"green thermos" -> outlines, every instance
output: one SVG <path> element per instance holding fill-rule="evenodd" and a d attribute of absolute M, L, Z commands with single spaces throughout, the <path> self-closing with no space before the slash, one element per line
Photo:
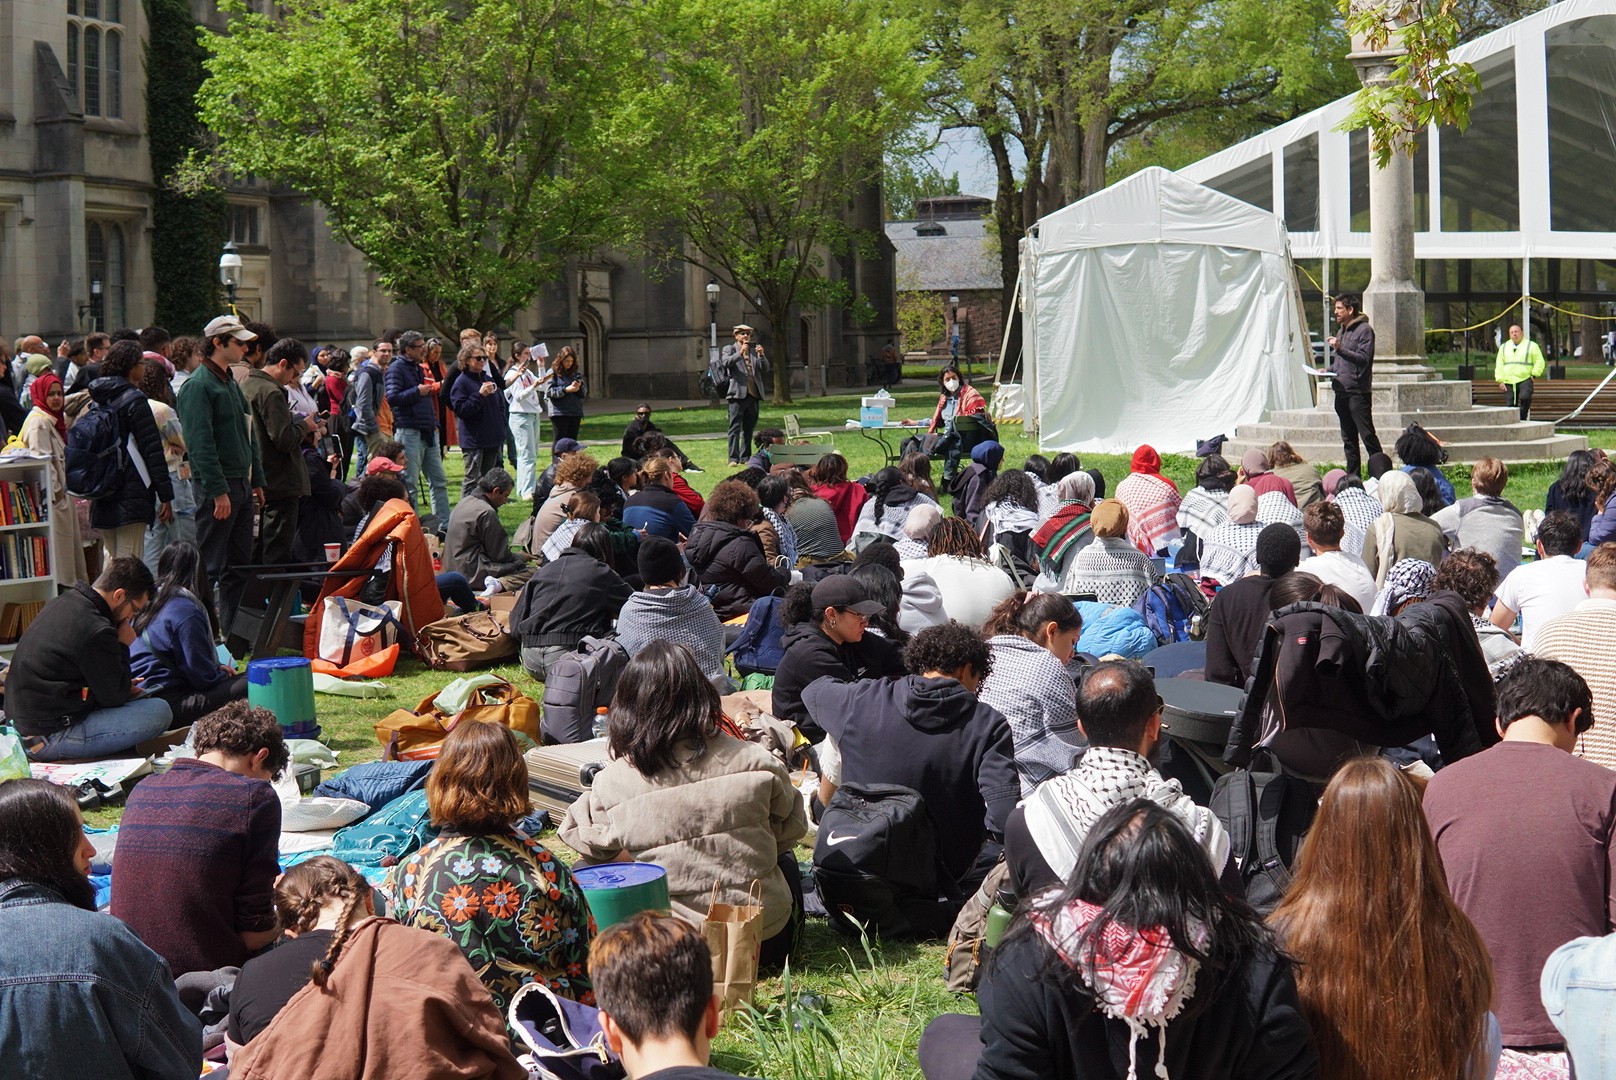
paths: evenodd
<path fill-rule="evenodd" d="M 1011 921 L 1015 904 L 1015 897 L 1005 890 L 1000 890 L 988 912 L 983 942 L 990 948 L 997 947 Z"/>

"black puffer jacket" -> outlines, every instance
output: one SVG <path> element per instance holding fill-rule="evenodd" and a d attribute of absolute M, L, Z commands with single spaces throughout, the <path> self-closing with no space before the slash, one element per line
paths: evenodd
<path fill-rule="evenodd" d="M 823 737 L 825 730 L 811 720 L 802 700 L 803 689 L 815 679 L 826 676 L 843 681 L 900 677 L 905 674 L 900 650 L 893 642 L 867 631 L 860 642 L 839 645 L 828 637 L 816 621 L 787 626 L 782 637 L 783 654 L 776 670 L 772 693 L 772 712 L 777 718 L 796 723 L 810 740 L 816 742 Z"/>
<path fill-rule="evenodd" d="M 1367 616 L 1313 603 L 1299 603 L 1277 610 L 1265 627 L 1243 711 L 1232 727 L 1224 758 L 1244 766 L 1261 732 L 1263 707 L 1270 702 L 1287 727 L 1326 728 L 1374 745 L 1401 746 L 1433 733 L 1445 762 L 1450 764 L 1496 743 L 1494 687 L 1463 600 L 1456 593 L 1441 590 L 1395 617 Z"/>
<path fill-rule="evenodd" d="M 1364 314 L 1359 313 L 1345 326 L 1339 329 L 1332 364 L 1336 388 L 1342 391 L 1368 391 L 1372 384 L 1372 367 L 1375 351 L 1375 333 Z"/>
<path fill-rule="evenodd" d="M 174 495 L 159 433 L 147 397 L 124 377 L 99 377 L 89 386 L 91 397 L 97 407 L 112 409 L 118 414 L 125 438 L 131 435 L 153 484 L 148 488 L 131 459 L 125 454 L 120 487 L 117 494 L 91 502 L 91 524 L 97 528 L 115 528 L 136 523 L 153 524 L 158 503 L 172 503 Z"/>
<path fill-rule="evenodd" d="M 748 612 L 753 601 L 787 585 L 790 580 L 789 571 L 773 566 L 766 557 L 761 542 L 755 534 L 732 523 L 708 520 L 697 522 L 689 536 L 684 555 L 695 573 L 695 582 L 711 602 L 721 619 L 728 619 Z"/>
<path fill-rule="evenodd" d="M 556 559 L 540 567 L 523 587 L 512 614 L 512 629 L 523 647 L 577 646 L 585 636 L 603 636 L 608 633 L 633 590 L 613 570 L 581 548 L 565 548 Z"/>

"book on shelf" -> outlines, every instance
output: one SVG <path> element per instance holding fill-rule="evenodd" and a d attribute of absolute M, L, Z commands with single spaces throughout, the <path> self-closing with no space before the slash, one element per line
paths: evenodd
<path fill-rule="evenodd" d="M 7 579 L 13 580 L 47 576 L 51 573 L 49 561 L 49 541 L 44 536 L 7 533 L 0 537 L 0 585 Z"/>
<path fill-rule="evenodd" d="M 33 621 L 45 604 L 44 600 L 35 600 L 20 602 L 7 602 L 0 606 L 0 645 L 16 644 L 22 633 Z"/>
<path fill-rule="evenodd" d="M 48 505 L 44 499 L 40 485 L 34 481 L 0 481 L 0 525 L 15 525 L 41 523 L 48 519 Z"/>

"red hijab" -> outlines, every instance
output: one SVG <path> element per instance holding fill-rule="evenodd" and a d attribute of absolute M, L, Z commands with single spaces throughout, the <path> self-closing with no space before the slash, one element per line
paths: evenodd
<path fill-rule="evenodd" d="M 65 439 L 66 431 L 65 414 L 64 410 L 53 410 L 46 402 L 51 389 L 61 385 L 61 379 L 55 373 L 43 373 L 35 378 L 30 385 L 30 391 L 33 404 L 47 414 L 53 417 L 59 434 Z"/>
<path fill-rule="evenodd" d="M 1146 444 L 1138 447 L 1131 458 L 1131 472 L 1157 477 L 1177 491 L 1176 485 L 1168 478 L 1161 474 L 1161 457 L 1153 447 Z"/>

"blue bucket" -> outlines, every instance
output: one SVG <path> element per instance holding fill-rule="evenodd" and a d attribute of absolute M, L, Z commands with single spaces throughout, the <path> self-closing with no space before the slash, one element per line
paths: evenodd
<path fill-rule="evenodd" d="M 304 657 L 282 657 L 251 660 L 247 668 L 249 704 L 270 709 L 284 729 L 295 729 L 300 732 L 309 730 L 315 726 L 316 714 L 311 662 Z"/>

